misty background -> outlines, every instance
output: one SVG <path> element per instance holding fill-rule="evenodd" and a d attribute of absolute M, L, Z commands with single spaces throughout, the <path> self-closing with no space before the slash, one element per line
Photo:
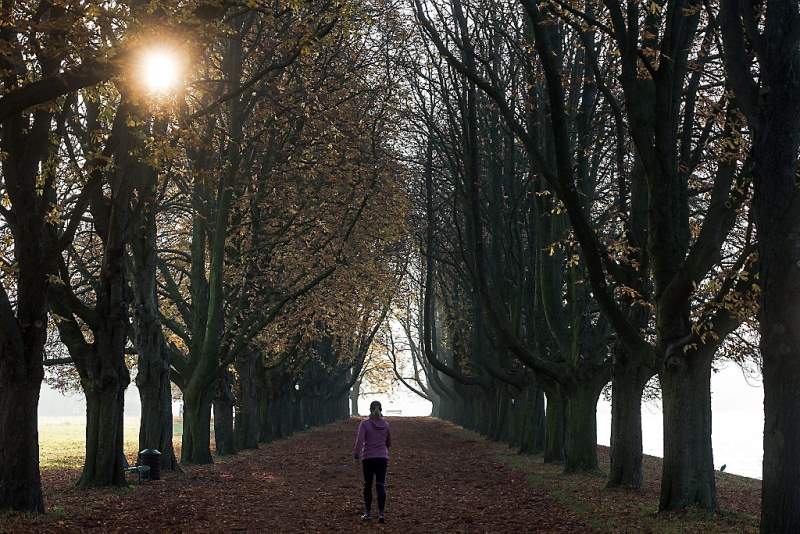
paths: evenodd
<path fill-rule="evenodd" d="M 745 377 L 737 365 L 729 364 L 716 372 L 711 377 L 713 424 L 713 443 L 715 468 L 726 464 L 726 472 L 761 479 L 763 450 L 763 390 L 761 383 Z M 431 411 L 431 404 L 399 384 L 386 394 L 363 394 L 359 400 L 360 415 L 367 415 L 370 401 L 377 399 L 381 400 L 386 416 L 429 416 Z M 80 424 L 85 416 L 85 401 L 82 394 L 64 394 L 43 383 L 39 407 L 40 424 L 47 424 L 49 418 L 74 418 L 74 424 Z M 642 416 L 644 454 L 662 456 L 663 432 L 661 405 L 659 400 L 643 401 Z M 601 396 L 597 412 L 598 445 L 610 445 L 611 402 Z M 139 418 L 141 408 L 137 389 L 132 381 L 125 394 L 125 418 Z M 173 413 L 180 416 L 181 406 L 180 401 L 173 403 Z M 394 439 L 397 447 L 403 446 L 402 436 L 398 435 Z"/>

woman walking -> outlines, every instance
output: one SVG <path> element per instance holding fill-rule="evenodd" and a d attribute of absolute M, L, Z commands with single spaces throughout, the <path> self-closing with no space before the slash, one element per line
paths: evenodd
<path fill-rule="evenodd" d="M 389 424 L 383 417 L 381 403 L 374 400 L 370 405 L 370 417 L 359 424 L 353 456 L 355 460 L 362 459 L 364 482 L 363 493 L 366 513 L 362 516 L 363 520 L 371 520 L 372 488 L 372 478 L 376 478 L 376 488 L 378 500 L 379 523 L 384 523 L 384 511 L 386 495 L 385 490 L 385 483 L 388 460 L 388 450 L 391 446 Z"/>

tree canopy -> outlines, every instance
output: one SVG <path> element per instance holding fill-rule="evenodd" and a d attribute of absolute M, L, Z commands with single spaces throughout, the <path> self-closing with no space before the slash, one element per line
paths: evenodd
<path fill-rule="evenodd" d="M 44 378 L 81 390 L 87 399 L 86 459 L 79 486 L 125 485 L 122 425 L 125 392 L 133 378 L 142 402 L 139 448 L 158 448 L 163 469 L 213 461 L 211 441 L 221 456 L 356 412 L 361 383 L 399 383 L 433 404 L 433 414 L 563 465 L 566 473 L 597 471 L 597 401 L 604 390 L 613 400 L 610 486 L 635 491 L 642 487 L 642 396 L 661 396 L 664 412 L 664 456 L 659 510 L 717 509 L 711 429 L 711 372 L 724 360 L 764 374 L 765 412 L 762 531 L 791 532 L 799 529 L 800 379 L 800 234 L 796 176 L 800 128 L 800 5 L 796 2 L 553 0 L 342 0 L 134 2 L 19 0 L 0 5 L 0 508 L 44 512 L 38 461 L 37 403 Z M 183 399 L 183 436 L 178 459 L 172 444 L 172 389 Z"/>

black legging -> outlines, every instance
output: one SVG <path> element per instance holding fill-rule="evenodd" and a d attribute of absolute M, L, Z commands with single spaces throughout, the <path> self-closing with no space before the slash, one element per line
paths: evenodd
<path fill-rule="evenodd" d="M 369 458 L 362 461 L 363 472 L 364 476 L 364 488 L 363 492 L 366 511 L 371 511 L 372 495 L 372 480 L 374 475 L 376 481 L 376 488 L 378 499 L 378 504 L 379 512 L 383 513 L 385 505 L 386 496 L 385 489 L 385 482 L 388 462 L 386 458 Z"/>

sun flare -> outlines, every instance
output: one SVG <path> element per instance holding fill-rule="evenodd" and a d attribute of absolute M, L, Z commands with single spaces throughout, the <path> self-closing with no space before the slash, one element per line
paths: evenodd
<path fill-rule="evenodd" d="M 176 89 L 181 81 L 182 75 L 182 67 L 180 58 L 177 52 L 168 48 L 152 48 L 145 51 L 142 55 L 140 65 L 140 73 L 142 82 L 147 91 L 156 94 L 165 94 Z"/>

